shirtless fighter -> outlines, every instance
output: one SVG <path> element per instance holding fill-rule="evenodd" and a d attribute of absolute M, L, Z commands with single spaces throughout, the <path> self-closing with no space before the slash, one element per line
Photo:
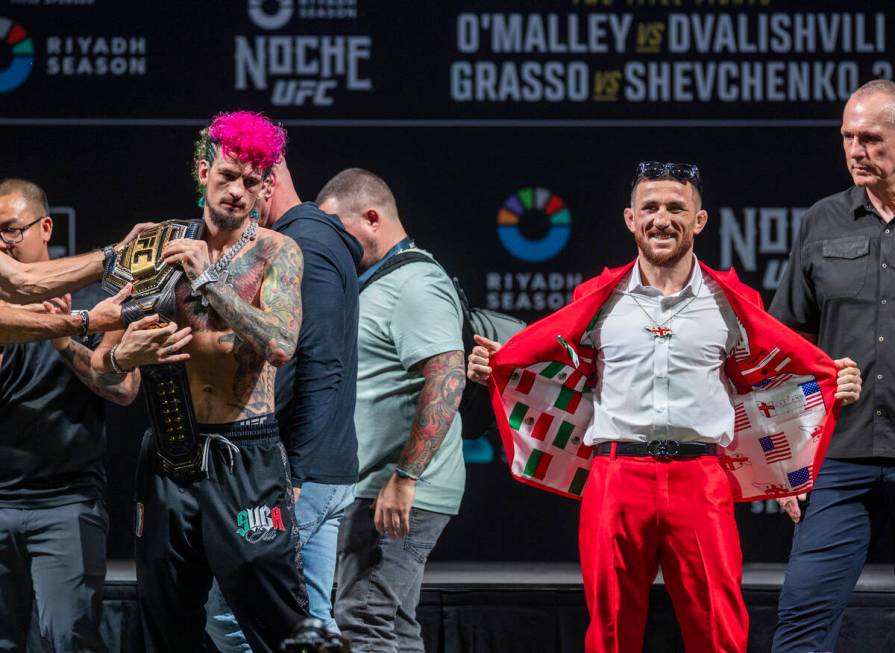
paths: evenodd
<path fill-rule="evenodd" d="M 176 322 L 160 328 L 158 314 L 135 321 L 123 332 L 111 333 L 93 358 L 94 367 L 110 372 L 140 367 L 152 414 L 153 399 L 163 405 L 165 396 L 149 383 L 162 364 L 185 362 L 187 404 L 191 396 L 196 422 L 191 433 L 198 442 L 194 467 L 174 470 L 167 465 L 157 418 L 143 442 L 137 475 L 136 546 L 138 589 L 148 650 L 169 652 L 202 650 L 205 621 L 204 606 L 212 578 L 216 578 L 254 652 L 275 651 L 307 612 L 307 598 L 301 575 L 298 539 L 287 459 L 274 418 L 274 371 L 293 356 L 301 321 L 300 285 L 303 267 L 302 253 L 294 240 L 258 226 L 253 217 L 254 205 L 269 182 L 268 174 L 284 153 L 285 131 L 257 113 L 239 112 L 218 115 L 200 135 L 195 154 L 195 176 L 202 194 L 204 233 L 199 239 L 183 238 L 167 242 L 162 260 L 185 271 L 176 288 Z"/>

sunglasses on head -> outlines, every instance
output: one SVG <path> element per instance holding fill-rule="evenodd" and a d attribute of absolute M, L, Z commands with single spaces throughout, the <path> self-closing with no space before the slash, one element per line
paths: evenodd
<path fill-rule="evenodd" d="M 632 190 L 641 179 L 650 179 L 671 178 L 681 181 L 690 182 L 701 192 L 702 190 L 700 176 L 698 167 L 694 164 L 680 163 L 667 163 L 655 161 L 639 162 L 635 168 L 632 184 Z"/>

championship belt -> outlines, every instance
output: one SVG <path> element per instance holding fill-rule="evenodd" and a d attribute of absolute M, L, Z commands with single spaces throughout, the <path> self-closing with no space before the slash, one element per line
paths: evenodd
<path fill-rule="evenodd" d="M 122 323 L 127 325 L 147 315 L 157 313 L 163 321 L 174 321 L 176 308 L 174 290 L 183 273 L 181 267 L 166 265 L 162 259 L 162 250 L 169 241 L 181 238 L 199 238 L 204 225 L 203 220 L 169 220 L 159 223 L 158 227 L 142 232 L 128 243 L 109 260 L 103 274 L 102 285 L 104 290 L 111 295 L 117 294 L 128 282 L 134 285 L 133 295 L 122 304 Z"/>
<path fill-rule="evenodd" d="M 183 275 L 181 267 L 164 264 L 161 254 L 166 243 L 177 238 L 196 238 L 201 235 L 203 224 L 201 220 L 168 220 L 150 230 L 142 232 L 119 251 L 108 263 L 103 275 L 102 286 L 110 294 L 116 294 L 128 283 L 134 284 L 134 295 L 122 304 L 122 322 L 127 325 L 147 315 L 158 313 L 162 321 L 176 321 L 175 287 Z M 139 366 L 155 444 L 158 472 L 177 482 L 188 482 L 201 478 L 201 445 L 185 365 L 180 363 Z"/>

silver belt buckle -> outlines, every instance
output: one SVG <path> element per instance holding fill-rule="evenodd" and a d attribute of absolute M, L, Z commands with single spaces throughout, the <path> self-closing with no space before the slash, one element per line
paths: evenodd
<path fill-rule="evenodd" d="M 657 457 L 672 457 L 680 454 L 680 445 L 678 441 L 672 440 L 652 440 L 647 445 L 647 450 L 650 456 Z"/>

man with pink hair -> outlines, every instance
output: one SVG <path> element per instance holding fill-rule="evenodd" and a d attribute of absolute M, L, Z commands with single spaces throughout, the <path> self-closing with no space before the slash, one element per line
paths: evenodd
<path fill-rule="evenodd" d="M 117 372 L 141 366 L 148 401 L 166 405 L 143 440 L 137 476 L 136 545 L 138 588 L 147 647 L 151 651 L 197 651 L 203 648 L 206 596 L 215 578 L 254 652 L 277 651 L 296 623 L 307 616 L 307 597 L 302 577 L 288 461 L 274 415 L 274 380 L 276 369 L 292 359 L 302 319 L 300 291 L 304 259 L 295 241 L 257 225 L 255 206 L 270 184 L 270 170 L 284 156 L 285 130 L 258 114 L 243 111 L 219 115 L 200 133 L 194 159 L 204 231 L 199 238 L 170 240 L 162 251 L 163 260 L 184 270 L 176 288 L 176 322 L 159 329 L 159 315 L 136 320 L 124 331 L 109 334 L 93 357 L 94 368 Z M 166 428 L 172 404 L 192 404 L 192 410 L 173 408 L 175 419 L 185 415 L 187 442 L 197 443 L 185 461 L 172 466 Z M 157 391 L 157 364 L 185 364 L 185 382 L 174 400 Z M 170 332 L 163 346 L 158 331 Z"/>

